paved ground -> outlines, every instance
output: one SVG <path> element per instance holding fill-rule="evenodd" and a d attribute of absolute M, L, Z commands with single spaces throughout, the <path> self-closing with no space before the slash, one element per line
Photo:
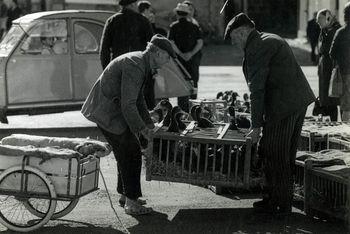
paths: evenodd
<path fill-rule="evenodd" d="M 265 215 L 257 215 L 252 212 L 252 203 L 257 199 L 258 195 L 236 193 L 224 195 L 217 195 L 205 188 L 185 184 L 160 182 L 154 181 L 146 182 L 143 169 L 142 182 L 144 195 L 149 205 L 156 209 L 152 215 L 135 218 L 124 214 L 123 210 L 117 204 L 118 196 L 115 189 L 116 185 L 116 164 L 112 154 L 101 159 L 101 169 L 107 180 L 107 186 L 111 194 L 113 203 L 119 217 L 129 232 L 134 233 L 215 233 L 346 233 L 346 227 L 340 222 L 328 222 L 307 218 L 301 210 L 294 208 L 292 218 L 285 220 L 277 220 Z M 50 221 L 46 226 L 34 232 L 40 234 L 85 233 L 118 233 L 123 231 L 123 226 L 118 221 L 110 206 L 105 187 L 100 178 L 100 190 L 83 197 L 76 208 L 62 220 Z M 247 89 L 240 67 L 217 66 L 217 63 L 225 66 L 224 61 L 217 61 L 223 57 L 216 54 L 229 54 L 228 47 L 215 46 L 208 52 L 217 50 L 217 53 L 211 52 L 213 56 L 206 52 L 204 62 L 215 66 L 202 66 L 199 94 L 203 98 L 213 98 L 218 91 L 229 90 L 235 90 L 242 95 Z M 94 126 L 81 116 L 79 112 L 66 112 L 66 113 L 32 116 L 11 116 L 9 125 L 0 124 L 0 129 L 17 128 L 29 128 L 85 126 Z M 315 67 L 302 67 L 313 89 L 317 94 L 317 80 Z M 13 233 L 0 226 L 1 233 Z M 235 63 L 239 64 L 241 58 L 234 56 Z M 305 57 L 308 51 L 302 50 Z"/>

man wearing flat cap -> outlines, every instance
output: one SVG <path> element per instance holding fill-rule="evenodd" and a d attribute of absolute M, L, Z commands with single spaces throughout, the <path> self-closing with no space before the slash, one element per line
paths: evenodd
<path fill-rule="evenodd" d="M 259 144 L 260 155 L 265 161 L 266 195 L 263 200 L 254 203 L 254 210 L 258 212 L 266 212 L 279 215 L 289 215 L 291 211 L 293 188 L 293 172 L 297 147 L 307 106 L 315 101 L 315 97 L 309 85 L 288 44 L 280 37 L 274 34 L 263 33 L 256 30 L 254 23 L 247 15 L 240 13 L 233 18 L 228 24 L 225 31 L 225 40 L 231 40 L 232 44 L 244 51 L 243 70 L 250 92 L 252 127 L 247 136 L 252 138 L 253 143 L 257 143 L 262 132 Z"/>
<path fill-rule="evenodd" d="M 108 65 L 95 83 L 86 100 L 82 108 L 82 114 L 89 120 L 97 124 L 108 143 L 112 146 L 114 155 L 117 161 L 118 169 L 118 185 L 117 190 L 121 197 L 119 200 L 120 205 L 124 206 L 126 214 L 135 215 L 151 213 L 152 209 L 143 206 L 144 202 L 138 198 L 142 196 L 140 183 L 141 163 L 141 151 L 138 136 L 141 133 L 147 140 L 154 125 L 146 106 L 143 93 L 144 87 L 149 80 L 153 72 L 169 61 L 170 57 L 176 57 L 170 41 L 166 38 L 157 34 L 151 40 L 144 51 L 137 51 L 124 54 L 112 60 Z"/>

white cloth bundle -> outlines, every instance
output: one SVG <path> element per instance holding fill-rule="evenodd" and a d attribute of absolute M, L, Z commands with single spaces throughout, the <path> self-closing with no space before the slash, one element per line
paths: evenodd
<path fill-rule="evenodd" d="M 27 146 L 2 145 L 0 145 L 0 146 L 0 155 L 13 156 L 22 156 L 26 155 L 29 156 L 39 156 L 45 159 L 46 158 L 48 159 L 53 157 L 64 158 L 70 158 L 74 157 L 79 156 L 79 153 L 73 150 L 69 149 L 62 149 L 50 147 L 38 148 L 29 145 Z"/>
<path fill-rule="evenodd" d="M 111 151 L 111 147 L 106 143 L 99 141 L 90 139 L 80 138 L 53 137 L 41 136 L 22 134 L 13 134 L 10 136 L 6 137 L 1 140 L 1 145 L 24 146 L 32 146 L 38 148 L 52 147 L 57 148 L 74 150 L 78 152 L 84 156 L 93 155 L 98 157 L 102 157 L 108 155 Z"/>

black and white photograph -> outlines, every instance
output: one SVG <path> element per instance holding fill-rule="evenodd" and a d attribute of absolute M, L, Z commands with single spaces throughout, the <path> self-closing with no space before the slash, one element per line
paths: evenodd
<path fill-rule="evenodd" d="M 350 0 L 0 0 L 0 233 L 71 234 L 257 234 L 263 233 L 338 234 L 350 233 Z"/>

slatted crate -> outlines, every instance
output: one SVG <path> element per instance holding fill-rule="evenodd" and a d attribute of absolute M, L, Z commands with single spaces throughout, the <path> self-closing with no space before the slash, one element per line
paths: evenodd
<path fill-rule="evenodd" d="M 262 177 L 253 177 L 251 173 L 251 139 L 245 139 L 243 133 L 227 130 L 228 124 L 225 125 L 215 124 L 215 128 L 205 129 L 194 128 L 193 132 L 184 133 L 174 133 L 166 132 L 166 128 L 159 129 L 152 137 L 148 149 L 146 167 L 146 180 L 151 180 L 177 182 L 200 185 L 209 185 L 242 188 L 248 189 L 261 185 Z M 221 133 L 217 130 L 222 129 Z"/>
<path fill-rule="evenodd" d="M 300 201 L 304 200 L 304 162 L 299 160 L 296 160 L 295 163 L 295 171 L 294 190 L 294 199 Z"/>
<path fill-rule="evenodd" d="M 213 118 L 214 122 L 222 122 L 227 123 L 229 120 L 227 110 L 227 103 L 225 100 L 215 99 L 191 99 L 189 100 L 190 106 L 190 108 L 195 105 L 199 105 L 204 108 L 205 107 L 210 110 L 213 115 Z"/>
<path fill-rule="evenodd" d="M 314 167 L 311 161 L 307 160 L 305 163 L 305 194 L 304 211 L 309 216 L 313 216 L 342 219 L 343 220 L 348 221 L 349 203 L 350 203 L 349 198 L 350 192 L 349 179 L 331 170 L 339 170 L 339 168 L 346 170 L 348 175 L 350 171 L 348 167 L 344 166 L 336 166 L 321 168 L 323 167 Z M 335 167 L 337 169 L 331 169 Z"/>
<path fill-rule="evenodd" d="M 336 137 L 330 137 L 328 140 L 328 148 L 331 149 L 338 149 L 342 150 L 346 149 L 350 149 L 350 142 Z"/>
<path fill-rule="evenodd" d="M 298 147 L 298 150 L 307 151 L 317 152 L 322 150 L 327 149 L 328 135 L 322 135 L 316 132 L 314 132 L 302 131 Z"/>

